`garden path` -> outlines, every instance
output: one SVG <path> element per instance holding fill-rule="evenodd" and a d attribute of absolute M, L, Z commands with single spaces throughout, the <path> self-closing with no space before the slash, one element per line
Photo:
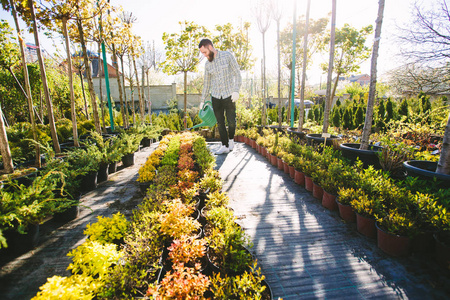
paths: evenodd
<path fill-rule="evenodd" d="M 230 205 L 234 210 L 240 224 L 251 238 L 254 245 L 252 249 L 272 290 L 275 299 L 281 297 L 285 300 L 310 299 L 449 299 L 450 291 L 449 285 L 450 279 L 448 272 L 443 271 L 434 261 L 426 255 L 421 257 L 395 258 L 390 257 L 377 248 L 376 241 L 359 234 L 354 224 L 347 224 L 342 221 L 336 212 L 329 211 L 305 189 L 297 185 L 289 176 L 272 165 L 255 150 L 242 143 L 236 143 L 235 149 L 227 155 L 217 156 L 217 168 L 225 182 L 223 190 L 230 196 Z M 219 143 L 210 143 L 211 150 L 218 149 Z"/>

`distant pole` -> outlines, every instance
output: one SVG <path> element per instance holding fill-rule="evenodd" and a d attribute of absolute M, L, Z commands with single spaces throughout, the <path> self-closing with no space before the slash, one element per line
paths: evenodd
<path fill-rule="evenodd" d="M 295 74 L 296 54 L 296 2 L 298 2 L 294 0 L 293 24 L 293 34 L 292 61 L 291 80 L 292 78 L 291 91 L 291 110 L 290 127 L 293 128 L 294 120 L 294 109 L 295 89 Z"/>
<path fill-rule="evenodd" d="M 107 94 L 107 98 L 109 110 L 110 122 L 111 127 L 111 131 L 114 131 L 114 121 L 112 107 L 112 103 L 111 99 L 110 90 L 109 75 L 107 62 L 105 44 L 102 35 L 101 17 L 99 17 L 99 24 L 100 34 L 102 42 L 101 41 L 102 54 L 104 69 L 105 82 Z M 116 75 L 119 76 L 119 74 Z"/>
<path fill-rule="evenodd" d="M 309 20 L 310 4 L 310 0 L 308 0 L 307 4 L 306 19 L 305 27 L 304 40 L 303 56 L 302 77 L 301 87 L 300 104 L 299 115 L 298 130 L 301 131 L 303 130 L 304 108 L 305 84 L 306 86 L 306 77 L 307 55 L 308 36 L 309 32 Z"/>

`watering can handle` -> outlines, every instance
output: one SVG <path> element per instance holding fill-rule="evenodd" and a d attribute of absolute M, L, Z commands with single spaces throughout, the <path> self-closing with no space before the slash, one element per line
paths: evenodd
<path fill-rule="evenodd" d="M 202 110 L 204 110 L 208 104 L 209 105 L 212 107 L 212 103 L 209 99 L 208 101 L 205 101 L 202 107 Z"/>

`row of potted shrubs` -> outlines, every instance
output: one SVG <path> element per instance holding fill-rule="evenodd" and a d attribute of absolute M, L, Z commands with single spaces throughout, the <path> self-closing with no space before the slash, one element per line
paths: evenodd
<path fill-rule="evenodd" d="M 214 170 L 215 160 L 208 148 L 204 138 L 189 132 L 178 134 L 169 133 L 162 138 L 157 148 L 153 151 L 139 170 L 138 180 L 143 187 L 144 199 L 134 211 L 129 222 L 120 213 L 108 218 L 99 218 L 98 222 L 88 226 L 85 233 L 88 237 L 87 241 L 70 253 L 74 261 L 69 267 L 73 274 L 68 277 L 53 276 L 44 284 L 35 299 L 48 299 L 49 295 L 77 295 L 78 299 L 134 299 L 138 298 L 151 299 L 270 299 L 271 295 L 255 259 L 247 249 L 250 245 L 248 237 L 235 221 L 234 213 L 227 207 L 228 197 L 222 190 L 222 181 L 218 172 Z"/>
<path fill-rule="evenodd" d="M 56 156 L 50 149 L 46 149 L 45 163 L 41 169 L 34 168 L 34 173 L 25 177 L 25 181 L 12 175 L 4 176 L 0 190 L 1 201 L 0 206 L 0 248 L 16 248 L 22 246 L 24 251 L 36 245 L 37 241 L 39 224 L 53 216 L 53 218 L 64 220 L 69 211 L 71 216 L 76 215 L 81 194 L 96 187 L 98 182 L 107 180 L 108 174 L 116 171 L 118 162 L 137 151 L 143 138 L 156 138 L 161 134 L 159 130 L 139 128 L 113 135 L 100 135 L 92 131 L 89 138 L 83 142 L 81 147 L 74 147 Z M 29 238 L 31 233 L 34 238 Z M 24 237 L 27 242 L 23 242 Z"/>
<path fill-rule="evenodd" d="M 364 168 L 360 160 L 353 164 L 341 156 L 341 152 L 332 147 L 314 146 L 306 145 L 306 141 L 300 139 L 292 140 L 288 135 L 264 129 L 260 136 L 256 127 L 244 130 L 238 130 L 236 140 L 245 142 L 256 149 L 270 160 L 274 165 L 288 173 L 296 182 L 312 192 L 315 197 L 321 200 L 323 205 L 332 210 L 339 210 L 341 217 L 350 222 L 357 222 L 357 228 L 361 233 L 377 239 L 379 247 L 389 254 L 396 256 L 408 255 L 412 251 L 426 251 L 431 249 L 423 246 L 434 245 L 433 235 L 437 241 L 436 248 L 437 258 L 442 262 L 446 268 L 450 267 L 450 260 L 442 255 L 444 250 L 440 242 L 447 242 L 450 247 L 450 212 L 442 205 L 439 193 L 431 194 L 420 192 L 413 188 L 413 184 L 406 184 L 392 179 L 387 172 L 376 170 L 371 166 Z M 394 249 L 389 247 L 400 242 L 392 240 L 399 236 L 402 240 L 403 249 Z M 385 236 L 385 231 L 391 240 L 387 242 L 381 239 Z M 406 180 L 417 182 L 418 178 Z M 368 220 L 368 225 L 363 222 Z"/>

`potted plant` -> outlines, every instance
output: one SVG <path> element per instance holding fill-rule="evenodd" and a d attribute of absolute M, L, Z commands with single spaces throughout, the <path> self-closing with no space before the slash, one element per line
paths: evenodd
<path fill-rule="evenodd" d="M 247 247 L 251 247 L 248 237 L 243 230 L 235 223 L 229 223 L 225 228 L 221 229 L 217 228 L 213 228 L 210 235 L 206 238 L 209 245 L 207 252 L 208 258 L 211 264 L 213 271 L 231 275 L 238 275 L 245 272 L 253 262 L 253 258 Z"/>
<path fill-rule="evenodd" d="M 198 235 L 199 230 L 201 226 L 199 222 L 192 217 L 194 211 L 194 207 L 182 203 L 180 199 L 173 199 L 165 202 L 166 212 L 160 215 L 160 229 L 167 241 L 179 238 L 184 235 Z"/>
<path fill-rule="evenodd" d="M 376 228 L 375 224 L 377 215 L 382 214 L 382 203 L 381 199 L 375 196 L 366 194 L 362 190 L 358 190 L 360 191 L 357 196 L 351 201 L 351 205 L 356 212 L 356 216 L 357 230 L 362 234 L 368 237 L 372 238 L 376 238 L 377 234 Z"/>
<path fill-rule="evenodd" d="M 344 187 L 340 187 L 338 193 L 338 197 L 336 198 L 336 202 L 338 206 L 339 214 L 342 219 L 348 222 L 356 222 L 356 216 L 354 211 L 351 205 L 352 200 L 355 198 L 360 191 L 360 189 L 348 188 Z"/>
<path fill-rule="evenodd" d="M 402 211 L 398 209 L 393 209 L 377 217 L 377 221 L 376 225 L 377 231 L 377 244 L 380 249 L 392 256 L 405 256 L 410 253 L 412 236 L 417 232 L 417 229 L 414 218 L 408 211 Z"/>
<path fill-rule="evenodd" d="M 188 267 L 181 263 L 173 265 L 172 270 L 165 275 L 156 288 L 155 285 L 150 285 L 145 295 L 154 297 L 154 299 L 200 299 L 208 289 L 210 283 L 208 277 L 199 272 L 199 269 Z"/>
<path fill-rule="evenodd" d="M 123 133 L 118 136 L 119 150 L 122 155 L 122 162 L 124 166 L 124 167 L 128 167 L 132 165 L 134 165 L 134 154 L 139 148 L 140 142 L 142 138 L 142 134 L 137 134 L 127 133 Z"/>
<path fill-rule="evenodd" d="M 256 263 L 251 266 L 251 271 L 245 271 L 242 275 L 230 276 L 220 273 L 214 274 L 210 280 L 211 282 L 211 286 L 210 290 L 216 299 L 254 299 L 269 300 L 273 299 L 272 291 L 265 281 L 265 277 L 261 273 L 260 268 L 256 267 Z"/>
<path fill-rule="evenodd" d="M 50 172 L 46 174 L 37 177 L 30 186 L 26 187 L 22 185 L 11 191 L 4 189 L 0 189 L 0 195 L 2 200 L 0 203 L 0 230 L 3 232 L 9 246 L 19 252 L 26 251 L 37 245 L 39 234 L 39 225 L 47 216 L 64 209 L 72 205 L 71 200 L 57 197 L 54 192 L 57 188 L 57 182 Z"/>
<path fill-rule="evenodd" d="M 72 151 L 68 152 L 66 159 L 70 166 L 70 169 L 78 173 L 78 179 L 81 181 L 79 186 L 81 191 L 89 191 L 95 189 L 97 186 L 97 176 L 99 165 L 100 160 L 100 156 L 99 152 L 95 150 L 95 146 L 91 145 L 92 146 L 88 147 L 89 151 L 82 149 L 76 149 Z"/>

